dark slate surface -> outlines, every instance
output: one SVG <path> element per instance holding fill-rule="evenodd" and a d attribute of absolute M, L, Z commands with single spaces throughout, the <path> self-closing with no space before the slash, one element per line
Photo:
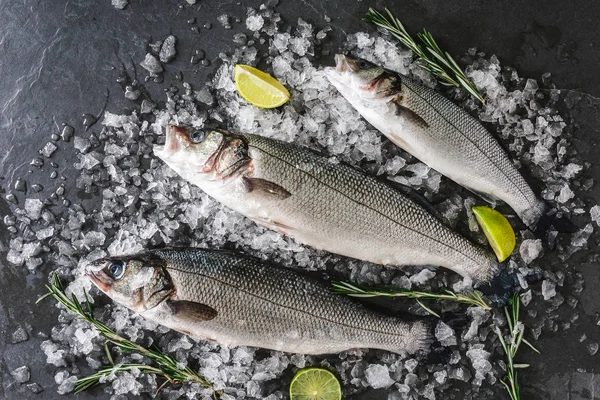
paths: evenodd
<path fill-rule="evenodd" d="M 4 0 L 0 5 L 0 153 L 0 184 L 2 195 L 12 191 L 16 177 L 25 176 L 29 184 L 41 183 L 45 194 L 63 182 L 48 179 L 51 167 L 28 174 L 29 162 L 64 122 L 72 125 L 82 134 L 82 113 L 100 113 L 109 90 L 108 111 L 123 113 L 140 106 L 123 98 L 118 76 L 125 70 L 132 77 L 135 73 L 133 65 L 142 60 L 149 42 L 173 34 L 179 38 L 177 59 L 167 66 L 166 83 L 173 81 L 172 73 L 181 70 L 186 81 L 200 83 L 214 70 L 217 64 L 203 67 L 189 65 L 189 60 L 194 49 L 203 49 L 210 60 L 215 61 L 219 52 L 230 50 L 235 29 L 225 31 L 215 19 L 223 13 L 243 18 L 246 6 L 258 7 L 261 2 L 254 0 L 246 2 L 202 0 L 192 7 L 183 1 L 134 1 L 124 10 L 115 10 L 108 0 L 41 1 L 23 0 Z M 473 46 L 498 55 L 503 65 L 515 66 L 521 75 L 539 79 L 542 73 L 550 70 L 559 88 L 576 89 L 600 97 L 600 76 L 597 72 L 600 55 L 600 34 L 597 23 L 600 13 L 600 3 L 539 0 L 505 2 L 465 0 L 459 2 L 439 0 L 374 1 L 330 0 L 283 0 L 277 7 L 286 21 L 294 21 L 300 16 L 312 23 L 323 27 L 325 14 L 333 18 L 334 39 L 325 46 L 335 51 L 345 32 L 370 29 L 361 20 L 369 6 L 391 7 L 412 32 L 426 26 L 452 54 L 461 54 Z M 39 346 L 56 320 L 57 312 L 50 301 L 36 306 L 35 301 L 41 293 L 52 265 L 42 265 L 37 275 L 28 275 L 25 270 L 8 266 L 4 257 L 10 236 L 3 228 L 0 232 L 0 383 L 0 399 L 51 399 L 59 397 L 53 379 L 55 367 L 47 365 Z M 544 355 L 524 357 L 533 367 L 521 374 L 523 399 L 600 399 L 599 356 L 590 357 L 578 339 L 582 333 L 598 343 L 600 334 L 596 322 L 600 307 L 597 287 L 600 271 L 596 258 L 597 244 L 592 244 L 592 250 L 581 256 L 577 268 L 586 278 L 586 288 L 579 297 L 581 316 L 573 329 L 551 335 L 545 332 L 537 345 Z M 588 173 L 599 180 L 600 163 L 597 159 L 598 103 L 594 97 L 587 97 L 587 106 L 576 108 L 576 146 L 582 158 L 593 163 Z M 59 141 L 59 149 L 52 158 L 59 164 L 58 172 L 66 177 L 66 197 L 82 204 L 90 212 L 96 199 L 78 193 L 68 185 L 73 173 L 74 154 L 70 145 Z M 14 383 L 9 372 L 23 364 L 31 368 L 31 382 L 38 382 L 45 390 L 35 395 L 26 387 Z M 195 16 L 199 27 L 210 21 L 214 28 L 195 33 L 185 21 Z M 153 99 L 161 101 L 164 85 L 149 84 L 145 87 Z M 387 399 L 385 391 L 371 391 L 355 397 L 359 399 Z M 13 338 L 20 327 L 29 339 L 16 344 Z M 7 215 L 10 208 L 3 195 L 0 199 L 0 214 Z M 598 187 L 585 195 L 598 197 Z M 94 398 L 102 391 L 77 397 Z M 495 398 L 507 398 L 499 389 Z M 454 398 L 462 398 L 458 389 Z M 568 295 L 569 286 L 561 290 Z"/>

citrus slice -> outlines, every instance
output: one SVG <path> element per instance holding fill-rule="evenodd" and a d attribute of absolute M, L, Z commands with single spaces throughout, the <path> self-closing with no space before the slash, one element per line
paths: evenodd
<path fill-rule="evenodd" d="M 516 239 L 514 231 L 508 220 L 499 212 L 487 206 L 476 206 L 472 208 L 478 223 L 482 229 L 499 261 L 502 262 L 508 258 L 514 250 L 516 243 Z"/>
<path fill-rule="evenodd" d="M 289 100 L 290 94 L 288 90 L 279 82 L 269 74 L 247 65 L 237 64 L 234 68 L 234 77 L 236 88 L 242 97 L 252 105 L 262 108 L 275 108 L 281 106 Z"/>
<path fill-rule="evenodd" d="M 290 386 L 290 400 L 342 400 L 342 393 L 340 383 L 333 373 L 326 369 L 313 367 L 309 367 L 298 371 L 292 380 Z"/>

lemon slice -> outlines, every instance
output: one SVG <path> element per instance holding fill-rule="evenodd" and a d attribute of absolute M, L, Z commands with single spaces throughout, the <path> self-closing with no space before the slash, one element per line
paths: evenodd
<path fill-rule="evenodd" d="M 252 105 L 262 108 L 276 108 L 286 103 L 290 97 L 290 93 L 283 85 L 270 75 L 251 66 L 241 64 L 237 64 L 234 68 L 234 77 L 236 88 L 242 97 Z"/>
<path fill-rule="evenodd" d="M 487 206 L 476 206 L 472 208 L 478 223 L 482 229 L 499 261 L 502 262 L 508 258 L 514 250 L 516 243 L 516 239 L 514 231 L 508 220 L 499 212 Z"/>
<path fill-rule="evenodd" d="M 290 400 L 342 400 L 342 393 L 340 383 L 333 373 L 326 369 L 313 367 L 309 367 L 298 371 L 292 380 L 290 387 Z"/>

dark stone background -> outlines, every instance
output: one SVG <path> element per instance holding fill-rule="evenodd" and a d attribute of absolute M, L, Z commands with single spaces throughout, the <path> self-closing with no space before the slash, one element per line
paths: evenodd
<path fill-rule="evenodd" d="M 234 29 L 226 30 L 215 19 L 223 13 L 244 19 L 246 6 L 259 7 L 260 1 L 229 1 L 201 0 L 192 7 L 182 0 L 158 1 L 132 0 L 125 10 L 114 9 L 108 0 L 44 1 L 22 0 L 3 0 L 0 4 L 0 185 L 0 215 L 10 214 L 10 208 L 3 196 L 12 191 L 16 177 L 26 177 L 28 182 L 42 184 L 46 195 L 62 182 L 48 179 L 50 166 L 28 174 L 29 162 L 64 122 L 76 126 L 76 134 L 83 134 L 82 113 L 100 113 L 109 89 L 108 111 L 123 113 L 134 109 L 140 105 L 125 99 L 117 79 L 124 70 L 133 76 L 135 63 L 138 78 L 144 78 L 139 64 L 147 50 L 147 44 L 173 33 L 178 39 L 178 54 L 175 61 L 166 66 L 165 84 L 145 84 L 151 98 L 158 101 L 163 99 L 163 88 L 175 81 L 172 74 L 181 70 L 185 81 L 199 85 L 216 69 L 218 62 L 205 67 L 189 64 L 193 50 L 204 49 L 209 60 L 216 61 L 218 53 L 231 50 L 233 34 L 243 29 L 243 24 L 234 24 Z M 339 0 L 282 0 L 277 8 L 285 20 L 294 23 L 299 16 L 318 26 L 325 26 L 324 15 L 332 17 L 333 37 L 324 47 L 336 50 L 346 32 L 373 29 L 361 21 L 368 7 L 390 7 L 412 33 L 426 26 L 451 54 L 460 55 L 473 46 L 498 55 L 503 65 L 515 66 L 521 76 L 540 79 L 542 73 L 550 71 L 559 88 L 580 90 L 588 94 L 585 107 L 577 108 L 576 146 L 582 158 L 593 163 L 587 173 L 598 180 L 600 174 L 596 143 L 598 117 L 596 96 L 600 96 L 600 75 L 597 68 L 600 57 L 600 2 L 566 2 L 554 0 L 506 1 L 445 0 L 365 1 Z M 43 265 L 36 276 L 7 265 L 5 257 L 10 235 L 0 229 L 0 399 L 51 399 L 59 397 L 53 379 L 55 367 L 47 364 L 39 345 L 55 322 L 58 314 L 51 300 L 36 306 L 34 301 L 42 294 L 51 265 Z M 520 374 L 523 399 L 600 399 L 600 381 L 594 374 L 600 367 L 599 356 L 590 357 L 578 339 L 583 332 L 595 343 L 600 340 L 596 322 L 600 307 L 597 285 L 600 275 L 596 259 L 597 245 L 592 243 L 592 249 L 582 257 L 577 269 L 584 274 L 587 287 L 579 297 L 581 316 L 573 329 L 552 335 L 544 333 L 537 344 L 542 356 L 524 354 L 522 362 L 531 362 L 532 367 Z M 83 196 L 68 185 L 76 175 L 72 167 L 75 160 L 72 144 L 58 141 L 59 149 L 52 157 L 59 164 L 58 172 L 66 177 L 66 198 L 83 204 L 90 212 L 95 200 Z M 23 364 L 31 368 L 31 382 L 37 382 L 45 389 L 35 396 L 24 386 L 14 384 L 9 372 Z M 362 399 L 387 399 L 384 391 L 373 391 L 354 397 Z M 20 327 L 28 332 L 29 340 L 14 344 L 13 333 Z M 194 32 L 186 21 L 196 17 L 200 33 Z M 598 197 L 598 187 L 585 195 Z M 495 399 L 507 398 L 500 388 Z M 209 30 L 202 28 L 208 21 L 214 26 Z M 96 396 L 87 394 L 78 396 L 83 399 Z M 16 192 L 22 205 L 24 196 Z M 568 295 L 569 287 L 560 290 Z"/>

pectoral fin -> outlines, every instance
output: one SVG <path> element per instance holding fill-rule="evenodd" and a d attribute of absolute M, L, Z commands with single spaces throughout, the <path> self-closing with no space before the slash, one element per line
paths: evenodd
<path fill-rule="evenodd" d="M 199 303 L 189 301 L 177 300 L 169 300 L 168 304 L 174 314 L 177 318 L 190 323 L 212 320 L 218 315 L 217 311 L 209 306 Z"/>
<path fill-rule="evenodd" d="M 396 108 L 396 113 L 401 116 L 405 118 L 410 122 L 415 125 L 423 129 L 429 129 L 429 124 L 420 116 L 417 113 L 401 104 L 399 98 L 396 97 L 389 102 L 394 104 Z"/>
<path fill-rule="evenodd" d="M 255 194 L 262 197 L 278 200 L 283 200 L 291 196 L 291 193 L 279 185 L 275 183 L 259 178 L 244 177 L 244 181 L 246 186 L 247 191 Z"/>

